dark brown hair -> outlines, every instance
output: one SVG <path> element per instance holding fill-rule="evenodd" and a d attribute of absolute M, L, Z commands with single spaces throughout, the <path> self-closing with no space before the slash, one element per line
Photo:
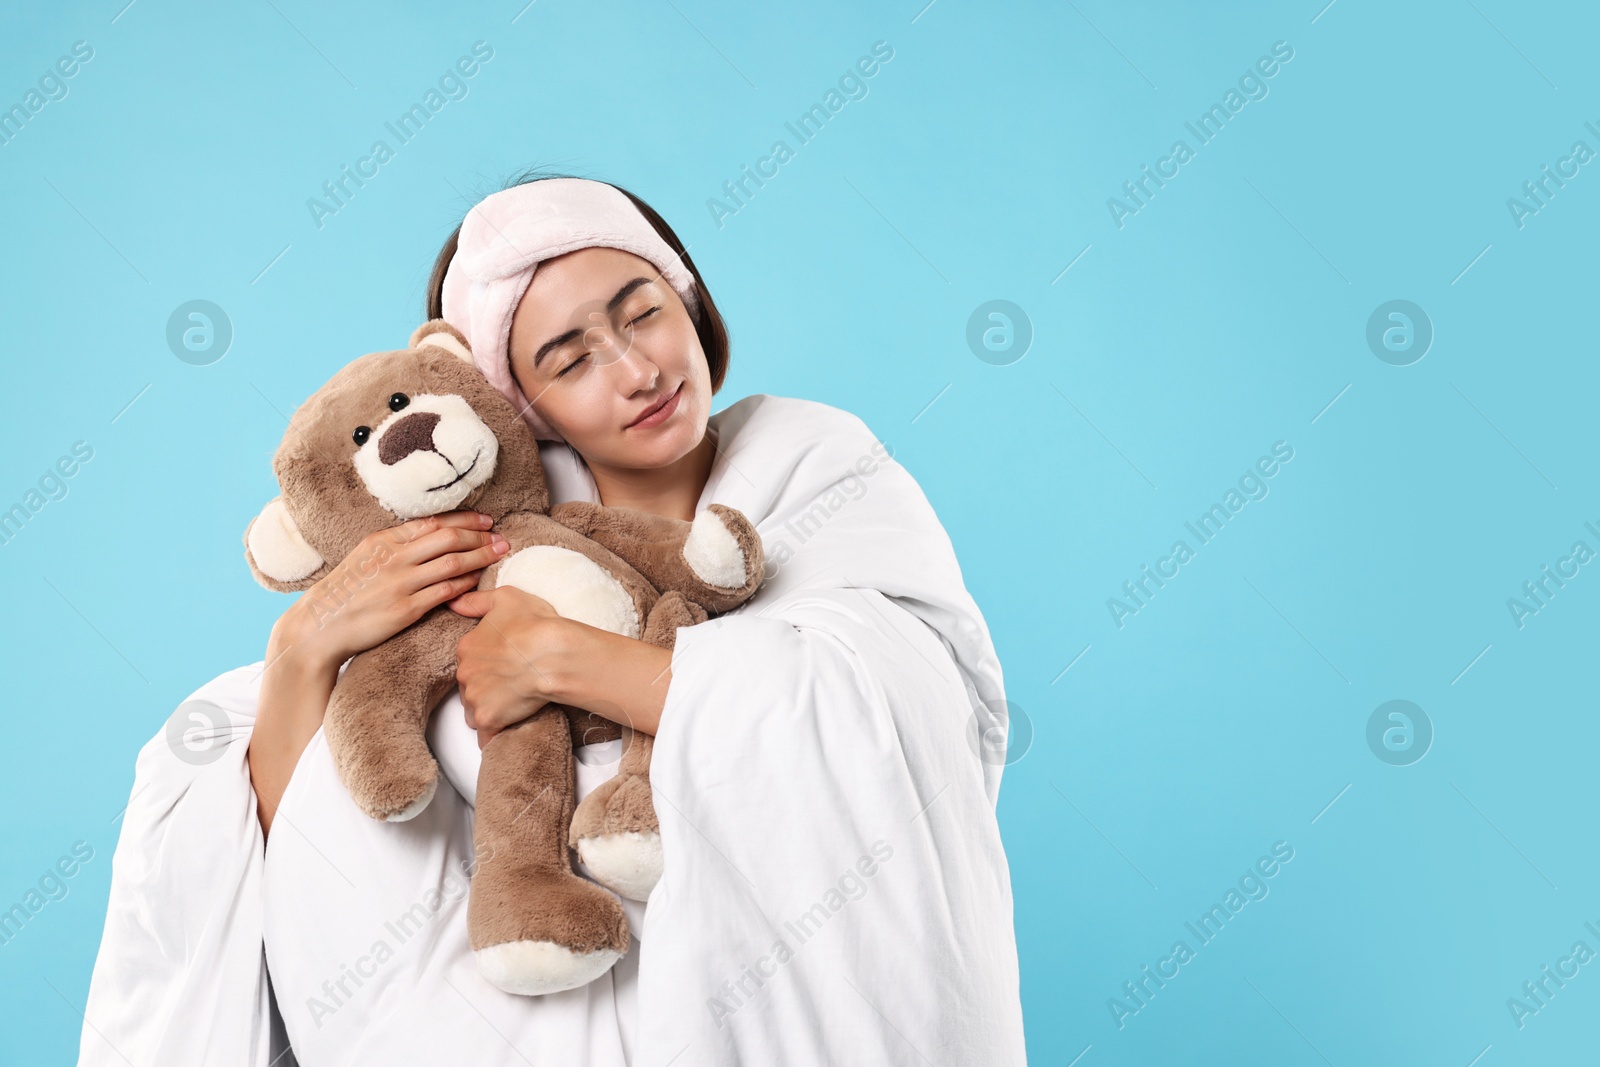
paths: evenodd
<path fill-rule="evenodd" d="M 709 293 L 698 270 L 677 235 L 657 212 L 633 193 L 607 182 L 629 198 L 691 273 L 698 298 L 699 312 L 691 315 L 709 366 L 711 387 L 713 394 L 721 388 L 729 363 L 729 340 L 726 326 Z M 425 304 L 426 320 L 442 318 L 442 288 L 446 272 L 456 252 L 461 228 L 458 224 L 443 246 L 435 261 L 428 283 Z M 573 175 L 528 171 L 506 183 L 506 189 L 536 181 Z"/>

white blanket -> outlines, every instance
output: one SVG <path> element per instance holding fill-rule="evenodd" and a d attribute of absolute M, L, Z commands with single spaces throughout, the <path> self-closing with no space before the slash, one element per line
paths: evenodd
<path fill-rule="evenodd" d="M 320 732 L 299 761 L 264 851 L 246 759 L 262 664 L 233 669 L 201 687 L 142 750 L 114 859 L 109 913 L 89 992 L 79 1065 L 317 1067 L 459 1063 L 662 1067 L 731 1064 L 1020 1064 L 1025 1062 L 1010 879 L 995 816 L 1007 725 L 1000 668 L 984 621 L 964 586 L 949 540 L 918 486 L 857 417 L 820 403 L 755 394 L 711 417 L 720 451 L 699 507 L 718 502 L 740 509 L 758 526 L 769 562 L 767 583 L 744 609 L 679 632 L 651 772 L 665 855 L 664 875 L 646 905 L 626 901 L 634 943 L 612 972 L 584 988 L 536 998 L 506 995 L 477 977 L 464 922 L 478 751 L 454 691 L 433 715 L 428 735 L 447 777 L 424 815 L 405 823 L 379 823 L 358 812 L 340 784 Z M 591 477 L 566 445 L 542 444 L 554 501 L 598 498 Z M 580 798 L 615 773 L 618 741 L 581 750 Z"/>

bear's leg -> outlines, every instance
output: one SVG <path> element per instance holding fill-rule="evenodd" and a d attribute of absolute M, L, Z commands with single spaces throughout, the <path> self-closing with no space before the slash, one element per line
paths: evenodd
<path fill-rule="evenodd" d="M 624 751 L 618 773 L 586 796 L 574 815 L 569 840 L 595 879 L 626 898 L 644 901 L 659 880 L 663 861 L 658 819 L 653 802 L 649 774 L 654 737 L 623 726 Z M 705 621 L 708 614 L 677 591 L 662 594 L 647 619 L 643 640 L 666 649 L 674 646 L 677 628 Z"/>
<path fill-rule="evenodd" d="M 580 987 L 605 973 L 629 948 L 629 930 L 621 902 L 611 893 L 573 872 L 567 840 L 576 787 L 567 708 L 551 703 L 530 718 L 499 732 L 482 750 L 474 828 L 475 864 L 468 906 L 469 941 L 485 979 L 510 994 L 536 995 Z"/>

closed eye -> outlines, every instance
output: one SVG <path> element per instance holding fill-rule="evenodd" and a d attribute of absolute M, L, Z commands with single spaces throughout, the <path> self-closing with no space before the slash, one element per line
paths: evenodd
<path fill-rule="evenodd" d="M 555 372 L 556 378 L 565 378 L 566 371 L 570 371 L 581 363 L 585 363 L 589 355 L 583 354 L 561 369 Z M 635 323 L 642 322 L 662 309 L 659 305 L 652 308 L 643 314 L 630 319 L 627 325 L 631 326 Z"/>
<path fill-rule="evenodd" d="M 587 353 L 574 360 L 557 373 L 556 377 L 562 377 L 587 360 Z M 649 309 L 629 322 L 630 327 L 661 310 L 660 306 L 654 306 Z"/>

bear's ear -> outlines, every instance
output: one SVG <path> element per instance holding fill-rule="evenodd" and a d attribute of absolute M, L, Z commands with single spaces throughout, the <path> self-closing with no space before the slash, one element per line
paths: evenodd
<path fill-rule="evenodd" d="M 277 592 L 292 592 L 307 589 L 331 569 L 323 558 L 303 537 L 280 497 L 273 498 L 251 522 L 245 532 L 246 558 L 257 581 L 265 587 Z"/>
<path fill-rule="evenodd" d="M 474 361 L 467 338 L 442 318 L 428 321 L 417 328 L 410 337 L 409 348 L 432 347 L 444 350 L 472 365 Z"/>

